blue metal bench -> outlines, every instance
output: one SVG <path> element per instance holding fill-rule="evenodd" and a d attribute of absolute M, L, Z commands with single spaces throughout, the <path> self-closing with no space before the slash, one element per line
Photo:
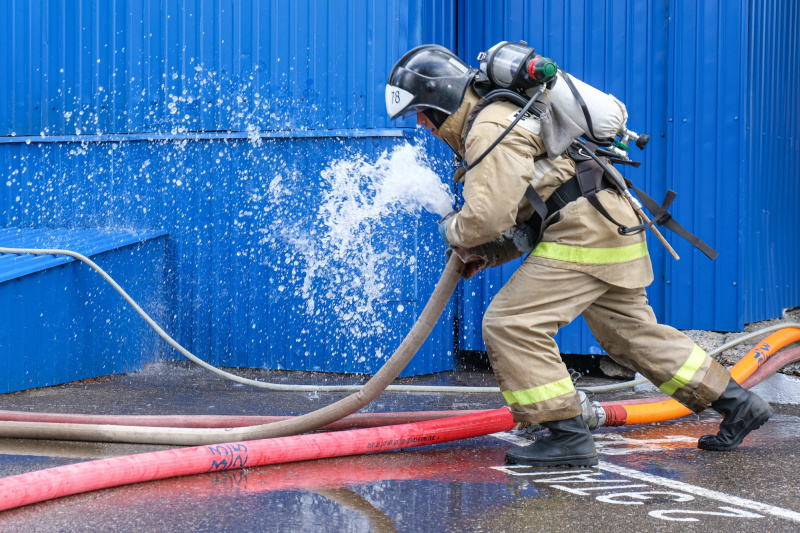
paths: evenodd
<path fill-rule="evenodd" d="M 164 348 L 155 334 L 109 285 L 92 269 L 70 257 L 0 254 L 0 393 L 52 385 L 140 369 L 142 365 L 155 359 Z M 159 322 L 169 317 L 165 276 L 166 232 L 149 230 L 63 229 L 0 228 L 0 247 L 64 249 L 74 251 L 91 258 L 110 274 Z"/>

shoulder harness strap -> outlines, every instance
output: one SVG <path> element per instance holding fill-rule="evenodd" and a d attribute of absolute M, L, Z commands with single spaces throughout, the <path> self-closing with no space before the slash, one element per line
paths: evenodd
<path fill-rule="evenodd" d="M 474 107 L 473 107 L 468 116 L 466 121 L 462 135 L 462 147 L 465 142 L 468 135 L 471 130 L 475 120 L 480 113 L 486 107 L 492 102 L 483 97 L 481 97 Z"/>
<path fill-rule="evenodd" d="M 584 100 L 572 81 L 570 76 L 563 70 L 559 69 L 561 78 L 565 81 L 573 95 L 578 102 L 582 110 L 587 125 L 588 133 L 593 139 L 596 139 L 593 129 L 593 125 L 590 112 Z"/>

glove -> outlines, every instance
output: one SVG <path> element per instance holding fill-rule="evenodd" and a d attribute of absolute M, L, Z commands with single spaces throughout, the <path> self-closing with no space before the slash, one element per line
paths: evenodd
<path fill-rule="evenodd" d="M 454 216 L 459 212 L 455 210 L 449 213 L 438 222 L 438 229 L 439 233 L 447 246 L 452 246 L 447 236 L 447 226 L 452 218 Z"/>
<path fill-rule="evenodd" d="M 463 279 L 468 279 L 472 277 L 478 272 L 483 269 L 488 265 L 489 261 L 482 246 L 479 246 L 467 249 L 455 247 L 451 247 L 454 253 L 459 256 L 459 257 L 465 265 L 462 275 Z"/>

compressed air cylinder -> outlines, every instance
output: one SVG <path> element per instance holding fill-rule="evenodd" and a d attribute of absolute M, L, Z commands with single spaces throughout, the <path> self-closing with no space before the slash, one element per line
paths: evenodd
<path fill-rule="evenodd" d="M 548 91 L 551 102 L 580 126 L 591 140 L 609 143 L 613 142 L 616 136 L 625 132 L 628 115 L 625 105 L 611 94 L 607 94 L 560 70 L 555 84 Z M 586 105 L 591 121 L 591 130 L 587 121 L 583 108 L 567 82 L 567 76 Z"/>

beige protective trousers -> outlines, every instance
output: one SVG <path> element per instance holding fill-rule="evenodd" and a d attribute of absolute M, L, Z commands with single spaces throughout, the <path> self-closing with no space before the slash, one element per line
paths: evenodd
<path fill-rule="evenodd" d="M 721 395 L 730 380 L 729 372 L 679 331 L 669 326 L 658 324 L 643 288 L 627 289 L 606 283 L 584 272 L 537 264 L 529 257 L 495 297 L 484 316 L 483 335 L 490 360 L 501 390 L 514 415 L 515 421 L 537 423 L 570 418 L 581 413 L 580 401 L 554 338 L 558 330 L 582 314 L 596 338 L 607 353 L 620 363 L 635 369 L 674 398 L 696 412 L 702 411 Z"/>

